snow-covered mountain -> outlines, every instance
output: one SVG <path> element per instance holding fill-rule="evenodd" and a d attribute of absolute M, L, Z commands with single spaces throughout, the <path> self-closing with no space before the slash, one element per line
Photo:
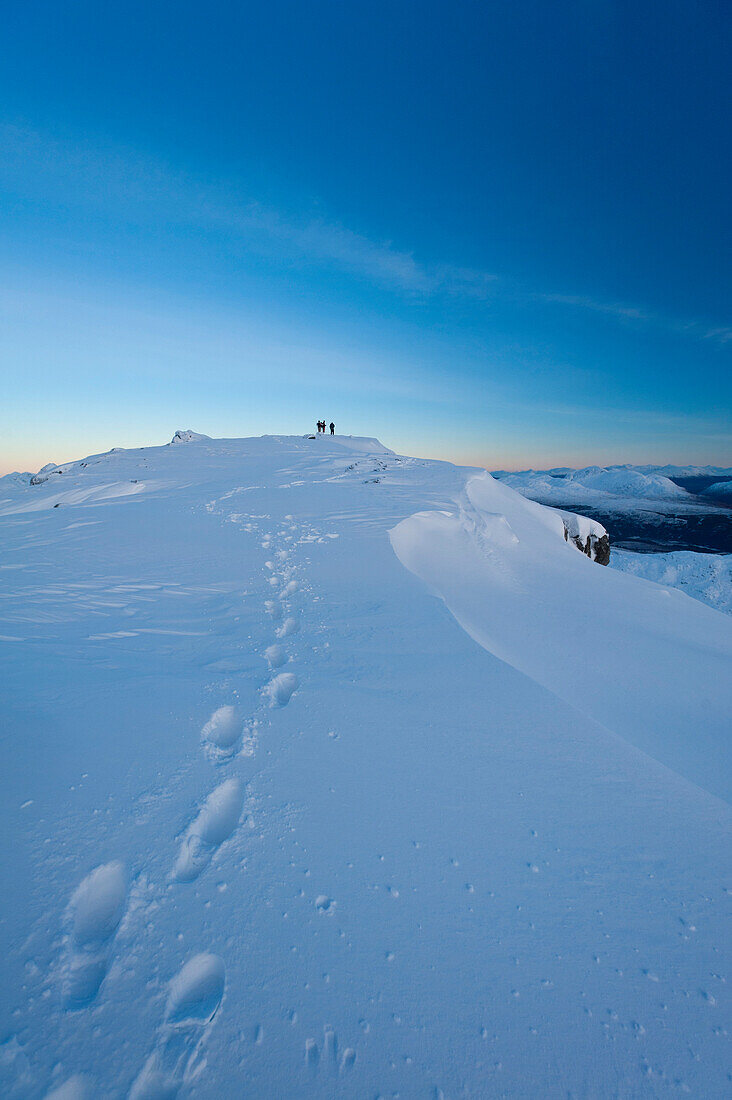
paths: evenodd
<path fill-rule="evenodd" d="M 596 466 L 560 473 L 529 471 L 517 474 L 502 474 L 501 481 L 515 490 L 533 499 L 552 501 L 600 502 L 611 507 L 632 507 L 639 501 L 672 501 L 676 504 L 693 501 L 692 495 L 665 476 L 657 472 L 644 473 L 628 468 L 605 468 Z"/>
<path fill-rule="evenodd" d="M 586 471 L 635 472 L 646 475 L 657 474 L 669 479 L 678 478 L 701 478 L 732 477 L 732 469 L 718 466 L 681 465 L 667 464 L 662 466 L 648 464 L 644 465 L 616 464 L 605 467 L 588 467 L 583 471 L 568 467 L 557 467 L 545 470 L 530 469 L 521 471 L 499 470 L 493 472 L 496 477 L 503 479 L 508 476 L 528 476 L 540 474 L 555 476 L 563 476 L 573 474 L 581 474 Z"/>
<path fill-rule="evenodd" d="M 703 495 L 707 496 L 712 499 L 728 502 L 732 502 L 732 480 L 727 480 L 714 483 L 703 490 Z"/>
<path fill-rule="evenodd" d="M 732 620 L 676 590 L 599 565 L 574 544 L 596 551 L 603 528 L 531 501 L 482 471 L 396 455 L 375 440 L 325 436 L 216 440 L 181 431 L 174 446 L 115 451 L 0 484 L 2 559 L 3 896 L 0 1091 L 4 1097 L 411 1097 L 727 1095 L 728 902 Z"/>

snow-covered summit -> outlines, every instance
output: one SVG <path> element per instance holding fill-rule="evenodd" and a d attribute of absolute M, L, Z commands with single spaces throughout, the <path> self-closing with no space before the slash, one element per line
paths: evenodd
<path fill-rule="evenodd" d="M 376 440 L 322 435 L 220 440 L 118 451 L 67 464 L 39 485 L 12 483 L 0 497 L 4 749 L 0 827 L 7 838 L 0 884 L 3 888 L 0 1094 L 36 1098 L 60 1089 L 99 1097 L 331 1096 L 588 1095 L 654 1096 L 671 1088 L 710 1098 L 727 1090 L 723 1015 L 727 993 L 722 875 L 729 864 L 731 619 L 670 588 L 596 564 L 574 545 L 602 538 L 602 527 L 528 500 L 483 471 L 394 454 Z"/>

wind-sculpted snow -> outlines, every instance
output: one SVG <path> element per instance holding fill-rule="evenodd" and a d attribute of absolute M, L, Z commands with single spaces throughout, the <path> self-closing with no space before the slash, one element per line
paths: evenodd
<path fill-rule="evenodd" d="M 305 436 L 197 441 L 97 455 L 65 465 L 40 484 L 5 478 L 0 495 L 3 759 L 0 828 L 7 838 L 1 879 L 0 1095 L 5 1098 L 184 1100 L 230 1097 L 513 1097 L 726 1095 L 729 977 L 725 875 L 729 869 L 729 807 L 720 799 L 727 769 L 730 619 L 676 592 L 596 564 L 574 547 L 598 533 L 591 522 L 535 504 L 482 472 L 395 454 L 374 440 Z M 110 487 L 140 486 L 128 495 L 109 495 Z"/>
<path fill-rule="evenodd" d="M 613 571 L 588 571 L 580 557 L 562 554 L 556 539 L 546 538 L 547 527 L 555 535 L 561 525 L 560 514 L 525 499 L 520 503 L 506 486 L 485 474 L 469 479 L 461 505 L 454 513 L 420 513 L 399 524 L 391 533 L 392 544 L 402 563 L 438 593 L 464 628 L 481 645 L 685 777 L 726 799 L 732 797 L 732 773 L 726 732 L 732 700 L 728 673 L 732 665 L 732 632 L 726 619 L 673 591 L 627 584 L 628 577 Z M 519 541 L 513 546 L 495 536 L 497 507 L 503 506 Z"/>

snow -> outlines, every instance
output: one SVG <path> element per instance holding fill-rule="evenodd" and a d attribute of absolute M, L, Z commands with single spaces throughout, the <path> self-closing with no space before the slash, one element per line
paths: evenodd
<path fill-rule="evenodd" d="M 269 697 L 271 706 L 286 706 L 289 702 L 294 692 L 300 684 L 296 675 L 292 673 L 280 673 L 271 679 L 264 689 L 265 694 Z"/>
<path fill-rule="evenodd" d="M 123 912 L 126 889 L 124 869 L 120 863 L 116 862 L 99 867 L 85 878 L 73 895 L 71 905 L 73 924 L 73 940 L 78 946 L 85 947 L 108 940 L 119 925 Z"/>
<path fill-rule="evenodd" d="M 656 474 L 668 479 L 698 477 L 732 477 L 732 469 L 718 466 L 681 465 L 667 464 L 662 466 L 649 464 L 641 465 L 623 464 L 604 467 L 588 467 L 584 470 L 618 472 L 633 471 L 645 475 Z M 521 471 L 513 471 L 505 470 L 493 471 L 493 476 L 503 479 L 507 476 L 533 476 L 539 474 L 555 476 L 562 476 L 581 472 L 569 467 L 557 467 L 546 470 L 538 471 L 532 469 Z"/>
<path fill-rule="evenodd" d="M 230 778 L 222 782 L 209 796 L 183 837 L 173 872 L 173 878 L 179 882 L 190 882 L 197 878 L 208 865 L 219 847 L 231 836 L 239 822 L 244 800 L 244 789 L 240 778 Z"/>
<path fill-rule="evenodd" d="M 688 493 L 665 476 L 656 473 L 644 474 L 631 470 L 592 468 L 572 472 L 567 478 L 572 482 L 576 481 L 585 488 L 608 493 L 618 496 L 629 496 L 647 499 L 684 499 L 688 497 Z"/>
<path fill-rule="evenodd" d="M 664 553 L 637 553 L 617 549 L 612 551 L 610 565 L 617 570 L 677 589 L 727 614 L 732 614 L 732 555 L 708 554 L 684 551 Z"/>
<path fill-rule="evenodd" d="M 61 492 L 47 493 L 34 499 L 25 495 L 20 499 L 0 507 L 0 515 L 7 515 L 43 511 L 62 506 L 100 503 L 123 497 L 130 497 L 157 488 L 155 484 L 134 479 L 67 489 Z"/>
<path fill-rule="evenodd" d="M 584 544 L 588 538 L 601 538 L 607 535 L 607 531 L 598 521 L 561 509 L 556 510 L 561 517 L 568 535 L 573 538 L 579 538 Z"/>
<path fill-rule="evenodd" d="M 190 1019 L 211 1019 L 223 996 L 225 980 L 225 967 L 222 959 L 212 954 L 203 953 L 197 955 L 186 963 L 170 984 L 167 1011 L 168 1019 L 178 1021 Z"/>
<path fill-rule="evenodd" d="M 109 962 L 107 944 L 114 936 L 123 916 L 127 890 L 125 867 L 116 861 L 98 867 L 84 878 L 73 894 L 68 908 L 67 921 L 70 927 L 62 978 L 65 1004 L 69 1007 L 76 1008 L 87 1005 L 94 1000 L 107 973 Z"/>
<path fill-rule="evenodd" d="M 220 750 L 229 750 L 233 748 L 240 737 L 242 732 L 242 722 L 236 707 L 227 705 L 216 709 L 210 718 L 202 728 L 202 739 Z"/>
<path fill-rule="evenodd" d="M 670 478 L 720 476 L 725 475 L 732 476 L 732 469 L 718 466 L 680 465 L 667 464 L 663 466 L 632 466 L 627 468 L 634 469 L 642 473 L 658 473 Z"/>
<path fill-rule="evenodd" d="M 714 483 L 702 491 L 702 495 L 712 498 L 732 501 L 732 480 L 727 480 Z"/>
<path fill-rule="evenodd" d="M 726 1095 L 728 1028 L 729 718 L 732 621 L 676 590 L 589 560 L 563 537 L 568 517 L 525 498 L 483 472 L 395 454 L 374 440 L 275 436 L 118 451 L 73 463 L 42 484 L 2 484 L 2 714 L 3 988 L 0 998 L 0 1093 L 3 1097 L 208 1098 L 226 1096 L 595 1096 Z M 124 496 L 111 487 L 144 486 Z"/>
<path fill-rule="evenodd" d="M 620 501 L 626 506 L 639 501 L 671 501 L 682 504 L 693 501 L 693 497 L 667 477 L 655 472 L 645 474 L 628 468 L 611 468 L 589 467 L 580 470 L 570 471 L 560 477 L 554 473 L 529 471 L 517 474 L 506 474 L 501 476 L 502 482 L 526 496 L 548 502 L 555 501 L 560 502 L 593 503 L 612 507 Z"/>
<path fill-rule="evenodd" d="M 211 437 L 190 430 L 180 430 L 180 429 L 175 432 L 173 437 L 171 440 L 171 444 L 187 443 L 192 442 L 210 441 Z"/>
<path fill-rule="evenodd" d="M 732 776 L 719 774 L 719 747 L 724 744 L 729 716 L 715 686 L 727 674 L 732 653 L 732 634 L 727 620 L 696 603 L 684 610 L 685 680 L 676 682 L 668 675 L 678 659 L 679 629 L 663 595 L 674 599 L 674 615 L 685 596 L 650 586 L 627 586 L 628 576 L 606 569 L 599 571 L 577 554 L 566 554 L 558 536 L 562 525 L 558 513 L 521 498 L 485 473 L 470 478 L 455 513 L 424 512 L 403 521 L 391 532 L 392 544 L 402 563 L 438 594 L 461 625 L 480 645 L 572 705 L 677 771 L 724 798 L 732 796 Z M 502 506 L 517 537 L 515 546 L 495 538 L 495 506 Z M 559 645 L 552 635 L 560 623 L 564 634 Z M 619 684 L 633 684 L 632 692 L 619 691 Z M 699 728 L 697 715 L 705 712 L 704 728 Z M 694 728 L 694 744 L 688 744 L 689 730 Z"/>

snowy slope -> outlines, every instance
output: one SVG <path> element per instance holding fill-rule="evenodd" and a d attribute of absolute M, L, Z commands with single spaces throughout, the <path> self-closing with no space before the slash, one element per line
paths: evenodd
<path fill-rule="evenodd" d="M 563 519 L 480 472 L 395 455 L 372 439 L 271 437 L 249 440 L 188 439 L 178 446 L 116 452 L 68 467 L 37 486 L 13 482 L 2 491 L 3 792 L 2 939 L 5 979 L 0 997 L 0 1092 L 7 1097 L 42 1097 L 67 1085 L 66 1097 L 283 1097 L 635 1096 L 728 1094 L 725 1033 L 729 1023 L 723 875 L 729 870 L 730 778 L 727 734 L 732 626 L 728 617 L 680 594 L 593 563 L 565 540 Z"/>
<path fill-rule="evenodd" d="M 636 553 L 624 550 L 613 550 L 610 562 L 611 567 L 657 583 L 679 589 L 687 594 L 725 613 L 732 614 L 732 556 L 727 554 L 708 554 L 685 551 L 662 553 Z"/>
<path fill-rule="evenodd" d="M 732 480 L 728 480 L 715 483 L 702 491 L 703 495 L 707 496 L 712 499 L 727 501 L 732 501 Z"/>

